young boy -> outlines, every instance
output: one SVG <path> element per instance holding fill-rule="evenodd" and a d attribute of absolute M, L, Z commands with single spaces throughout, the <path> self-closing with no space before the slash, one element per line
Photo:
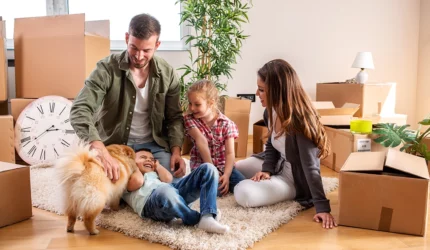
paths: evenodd
<path fill-rule="evenodd" d="M 136 162 L 140 171 L 134 173 L 127 187 L 127 192 L 124 193 L 123 198 L 134 210 L 141 218 L 146 217 L 158 221 L 168 222 L 180 217 L 185 225 L 197 225 L 197 227 L 208 232 L 222 234 L 229 231 L 229 227 L 220 223 L 213 218 L 217 216 L 217 208 L 216 201 L 219 175 L 216 167 L 211 164 L 203 164 L 189 175 L 183 178 L 178 183 L 170 183 L 173 178 L 171 174 L 155 160 L 149 149 L 140 149 L 136 154 Z M 198 199 L 200 197 L 200 213 L 192 209 L 187 205 Z"/>

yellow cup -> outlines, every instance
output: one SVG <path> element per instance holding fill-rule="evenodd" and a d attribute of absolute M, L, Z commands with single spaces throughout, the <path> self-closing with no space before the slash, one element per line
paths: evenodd
<path fill-rule="evenodd" d="M 372 132 L 372 122 L 371 120 L 359 119 L 354 119 L 350 121 L 350 129 L 351 133 L 364 134 L 371 134 Z"/>

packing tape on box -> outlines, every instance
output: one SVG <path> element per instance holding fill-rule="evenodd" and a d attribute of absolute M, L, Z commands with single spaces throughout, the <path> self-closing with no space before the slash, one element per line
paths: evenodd
<path fill-rule="evenodd" d="M 391 208 L 383 207 L 381 208 L 381 212 L 380 219 L 378 229 L 380 231 L 390 231 L 391 224 L 393 212 L 393 209 Z"/>

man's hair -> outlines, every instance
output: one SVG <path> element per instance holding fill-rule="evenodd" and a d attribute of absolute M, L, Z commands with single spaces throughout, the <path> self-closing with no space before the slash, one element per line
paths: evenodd
<path fill-rule="evenodd" d="M 129 34 L 139 39 L 147 40 L 148 39 L 153 35 L 157 35 L 157 41 L 161 31 L 161 26 L 158 20 L 152 16 L 148 14 L 140 14 L 135 16 L 131 19 L 129 26 Z"/>
<path fill-rule="evenodd" d="M 141 151 L 145 151 L 151 153 L 152 155 L 152 151 L 148 148 L 140 148 L 136 150 L 135 149 L 135 153 L 137 153 Z"/>

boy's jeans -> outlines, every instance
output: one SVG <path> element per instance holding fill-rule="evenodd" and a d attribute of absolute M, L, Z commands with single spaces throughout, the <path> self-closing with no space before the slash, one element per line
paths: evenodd
<path fill-rule="evenodd" d="M 217 168 L 211 164 L 207 163 L 204 163 L 187 176 L 184 177 L 176 183 L 173 183 L 169 185 L 163 185 L 155 189 L 147 200 L 143 210 L 143 216 L 158 221 L 168 222 L 175 218 L 181 218 L 185 225 L 196 225 L 200 220 L 201 215 L 210 214 L 217 215 L 217 206 L 216 202 L 219 176 Z M 192 209 L 187 205 L 198 199 L 200 197 L 200 213 Z"/>

